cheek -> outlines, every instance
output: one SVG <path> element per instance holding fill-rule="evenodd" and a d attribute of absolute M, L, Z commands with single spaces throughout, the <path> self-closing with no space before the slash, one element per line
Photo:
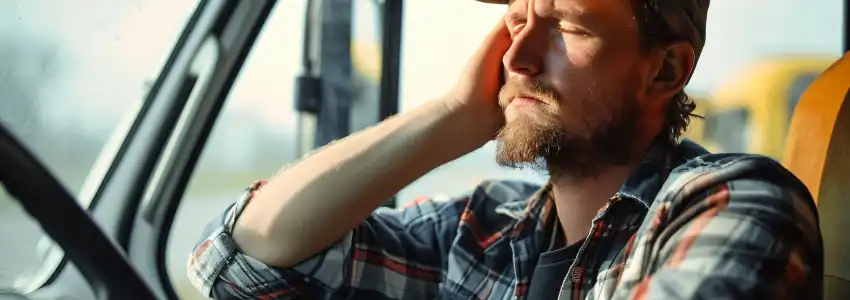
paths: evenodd
<path fill-rule="evenodd" d="M 629 69 L 633 62 L 627 62 L 628 58 L 616 57 L 617 51 L 612 51 L 597 44 L 575 44 L 571 47 L 562 45 L 559 49 L 550 49 L 545 58 L 546 78 L 558 91 L 561 100 L 553 111 L 565 126 L 581 131 L 610 119 L 621 103 L 617 102 L 624 98 L 623 92 L 633 85 L 628 81 Z"/>
<path fill-rule="evenodd" d="M 560 44 L 555 43 L 556 45 L 546 53 L 544 61 L 546 79 L 563 94 L 573 94 L 576 89 L 593 83 L 593 81 L 598 79 L 599 71 L 596 67 L 603 67 L 596 62 L 597 58 L 596 52 L 586 47 L 573 46 L 571 47 L 564 44 L 563 39 L 559 39 Z"/>
<path fill-rule="evenodd" d="M 573 65 L 569 65 L 555 73 L 551 81 L 556 89 L 560 97 L 558 105 L 563 107 L 567 112 L 580 109 L 587 104 L 582 103 L 588 101 L 595 96 L 598 96 L 598 91 L 609 82 L 605 77 L 605 73 L 595 69 L 596 68 L 581 67 Z"/>
<path fill-rule="evenodd" d="M 595 129 L 609 122 L 616 117 L 623 104 L 623 87 L 616 81 L 604 77 L 602 72 L 576 72 L 571 73 L 576 79 L 561 89 L 560 93 L 562 100 L 558 105 L 557 110 L 558 119 L 575 134 L 588 134 L 596 131 Z"/>

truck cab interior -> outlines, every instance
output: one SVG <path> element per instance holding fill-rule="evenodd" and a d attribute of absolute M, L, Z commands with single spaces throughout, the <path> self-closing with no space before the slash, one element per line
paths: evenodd
<path fill-rule="evenodd" d="M 293 149 L 295 157 L 403 111 L 402 70 L 433 63 L 416 56 L 415 37 L 406 36 L 408 27 L 434 15 L 413 16 L 411 4 L 426 11 L 430 1 L 348 0 L 202 0 L 189 2 L 190 12 L 169 46 L 168 54 L 128 115 L 115 124 L 77 186 L 72 189 L 51 160 L 44 159 L 50 140 L 36 148 L 11 113 L 0 112 L 0 178 L 5 196 L 44 232 L 35 251 L 39 265 L 19 274 L 14 284 L 0 287 L 0 299 L 197 299 L 178 267 L 169 267 L 169 244 L 191 245 L 201 229 L 196 227 L 186 236 L 172 234 L 182 218 L 197 214 L 200 219 L 211 219 L 222 205 L 184 209 L 180 203 L 197 185 L 251 184 L 253 173 L 236 170 L 209 180 L 204 174 L 228 160 L 203 161 L 212 147 L 227 153 L 268 137 L 252 137 L 228 111 L 242 72 L 251 64 L 252 51 L 288 51 L 270 56 L 297 66 L 294 74 L 280 75 L 272 70 L 244 81 L 273 81 L 268 85 L 286 85 L 285 93 L 244 96 L 257 100 L 249 110 L 263 110 L 266 103 L 291 107 L 294 117 L 288 123 L 272 124 L 268 135 L 280 130 L 292 130 L 294 138 L 273 142 Z M 770 79 L 735 78 L 735 88 L 718 88 L 721 99 L 712 104 L 713 93 L 704 93 L 706 120 L 717 120 L 730 112 L 775 120 L 741 119 L 750 127 L 750 136 L 724 142 L 730 132 L 744 128 L 718 129 L 728 121 L 701 124 L 699 137 L 722 151 L 761 151 L 778 159 L 807 185 L 817 202 L 825 246 L 825 299 L 850 299 L 850 239 L 844 233 L 850 220 L 850 128 L 850 0 L 843 0 L 830 10 L 841 12 L 841 25 L 829 37 L 842 47 L 824 62 L 800 63 L 774 86 L 782 91 L 760 92 Z M 234 130 L 233 138 L 215 147 L 215 131 Z M 261 161 L 258 168 L 268 176 L 284 161 Z M 439 44 L 451 56 L 460 47 L 440 42 L 437 35 L 422 43 Z M 490 175 L 472 174 L 465 162 L 456 162 L 451 172 L 469 173 L 468 178 Z M 299 23 L 298 30 L 288 24 L 273 32 L 269 28 L 276 22 Z M 233 187 L 223 198 L 235 200 L 242 188 Z M 467 13 L 489 5 L 475 3 L 464 5 Z M 9 92 L 3 102 L 26 101 Z M 402 195 L 387 201 L 388 207 L 404 200 Z M 261 38 L 277 43 L 276 48 L 257 41 Z M 161 26 L 149 21 L 140 30 Z M 282 150 L 275 148 L 265 155 L 271 157 Z M 809 80 L 800 87 L 797 77 Z M 188 257 L 189 247 L 178 249 Z M 94 94 L 100 98 L 116 95 Z"/>

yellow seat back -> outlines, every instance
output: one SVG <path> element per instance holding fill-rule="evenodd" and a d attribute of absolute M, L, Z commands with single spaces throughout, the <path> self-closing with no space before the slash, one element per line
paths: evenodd
<path fill-rule="evenodd" d="M 783 156 L 783 164 L 805 183 L 817 203 L 824 244 L 825 259 L 824 280 L 824 299 L 850 299 L 850 52 L 832 65 L 811 84 L 802 96 L 796 108 L 790 125 Z"/>

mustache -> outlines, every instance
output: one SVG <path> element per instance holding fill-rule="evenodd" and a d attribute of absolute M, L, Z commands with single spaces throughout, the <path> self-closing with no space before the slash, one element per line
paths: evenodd
<path fill-rule="evenodd" d="M 506 107 L 512 98 L 522 97 L 533 98 L 545 103 L 548 104 L 561 103 L 556 88 L 553 86 L 540 80 L 517 76 L 511 76 L 506 82 L 499 92 L 499 103 L 502 107 Z"/>

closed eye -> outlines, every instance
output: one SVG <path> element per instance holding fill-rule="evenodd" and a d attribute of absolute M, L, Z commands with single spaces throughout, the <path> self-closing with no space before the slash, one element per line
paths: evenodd
<path fill-rule="evenodd" d="M 580 36 L 587 37 L 591 36 L 591 33 L 585 30 L 581 29 L 571 26 L 567 26 L 559 25 L 558 27 L 558 31 L 565 34 L 575 35 Z"/>

